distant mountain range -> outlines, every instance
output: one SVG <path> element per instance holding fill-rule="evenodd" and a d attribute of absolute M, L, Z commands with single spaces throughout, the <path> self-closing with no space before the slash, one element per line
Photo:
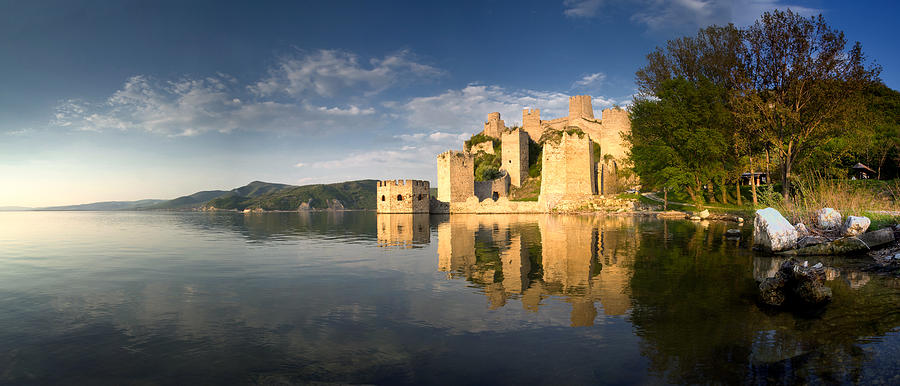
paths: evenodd
<path fill-rule="evenodd" d="M 339 183 L 298 186 L 257 181 L 252 182 L 244 186 L 227 191 L 216 190 L 199 192 L 169 200 L 149 199 L 134 201 L 113 201 L 74 205 L 37 208 L 17 207 L 0 207 L 0 211 L 23 210 L 50 211 L 110 211 L 133 210 L 189 210 L 202 209 L 240 210 L 249 209 L 279 210 L 318 209 L 376 209 L 376 180 L 357 180 Z"/>

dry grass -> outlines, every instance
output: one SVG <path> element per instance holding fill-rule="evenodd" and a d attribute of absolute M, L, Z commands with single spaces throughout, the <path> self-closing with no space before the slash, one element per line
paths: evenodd
<path fill-rule="evenodd" d="M 877 213 L 882 211 L 895 212 L 900 212 L 900 181 L 854 181 L 843 179 L 826 179 L 816 175 L 801 178 L 795 186 L 795 195 L 791 201 L 785 202 L 778 199 L 765 203 L 777 209 L 782 213 L 793 223 L 802 222 L 808 225 L 813 223 L 813 219 L 817 210 L 828 207 L 836 209 L 844 216 L 850 215 L 871 217 L 874 222 L 890 222 L 899 217 L 891 214 Z"/>

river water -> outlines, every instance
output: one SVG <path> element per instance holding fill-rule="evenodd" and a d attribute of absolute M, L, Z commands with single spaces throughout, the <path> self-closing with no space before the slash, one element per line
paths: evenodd
<path fill-rule="evenodd" d="M 861 259 L 826 259 L 825 264 L 839 268 L 840 275 L 827 283 L 834 291 L 834 301 L 819 312 L 789 313 L 762 309 L 755 301 L 756 279 L 773 273 L 780 261 L 749 250 L 749 224 L 738 241 L 722 235 L 736 224 L 626 217 L 519 215 L 379 215 L 369 212 L 268 213 L 264 214 L 116 212 L 0 212 L 0 384 L 188 384 L 259 383 L 494 384 L 777 383 L 900 383 L 900 280 L 859 271 Z"/>

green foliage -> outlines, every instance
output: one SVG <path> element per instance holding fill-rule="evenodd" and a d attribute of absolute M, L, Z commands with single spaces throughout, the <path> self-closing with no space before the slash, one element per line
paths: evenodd
<path fill-rule="evenodd" d="M 533 141 L 529 138 L 529 173 L 528 171 L 529 177 L 533 178 L 541 176 L 542 160 L 542 152 L 543 148 L 540 144 Z"/>
<path fill-rule="evenodd" d="M 495 153 L 499 154 L 501 149 L 501 140 L 480 133 L 472 136 L 469 140 L 465 141 L 465 148 L 468 152 L 474 146 L 481 143 L 490 141 L 495 151 Z"/>
<path fill-rule="evenodd" d="M 492 154 L 480 153 L 475 159 L 474 167 L 475 181 L 488 181 L 497 178 L 500 174 L 499 170 L 501 165 L 501 158 L 500 154 Z"/>
<path fill-rule="evenodd" d="M 656 99 L 637 99 L 632 108 L 632 133 L 625 138 L 632 144 L 631 159 L 634 165 L 634 171 L 645 185 L 673 190 L 687 190 L 695 202 L 702 203 L 703 198 L 700 194 L 703 185 L 723 176 L 731 153 L 727 130 L 731 125 L 731 117 L 726 108 L 724 101 L 725 90 L 705 80 L 695 83 L 680 78 L 664 81 L 658 90 Z"/>
<path fill-rule="evenodd" d="M 329 203 L 335 199 L 341 202 L 346 209 L 375 209 L 376 205 L 375 197 L 377 188 L 377 180 L 360 180 L 340 183 L 299 186 L 293 186 L 277 184 L 270 184 L 266 187 L 249 185 L 232 191 L 227 194 L 210 201 L 206 204 L 219 209 L 229 209 L 242 210 L 248 208 L 261 208 L 265 210 L 296 210 L 304 203 L 309 203 L 311 209 L 325 209 L 330 207 Z"/>

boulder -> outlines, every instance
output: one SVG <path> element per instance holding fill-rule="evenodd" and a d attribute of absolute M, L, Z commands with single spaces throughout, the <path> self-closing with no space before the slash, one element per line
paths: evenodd
<path fill-rule="evenodd" d="M 725 231 L 725 236 L 729 238 L 738 238 L 742 235 L 740 229 L 729 229 Z"/>
<path fill-rule="evenodd" d="M 792 249 L 796 246 L 797 240 L 797 232 L 793 226 L 774 208 L 764 208 L 756 211 L 754 220 L 753 241 L 753 246 L 769 252 L 777 252 Z"/>
<path fill-rule="evenodd" d="M 894 241 L 894 234 L 892 228 L 887 227 L 876 231 L 864 233 L 858 236 L 845 237 L 829 242 L 803 247 L 799 249 L 782 251 L 778 254 L 789 255 L 803 256 L 816 255 L 833 255 L 854 253 L 868 250 Z"/>
<path fill-rule="evenodd" d="M 821 229 L 829 230 L 836 229 L 841 226 L 841 214 L 837 211 L 832 208 L 822 208 L 816 212 L 816 225 Z"/>
<path fill-rule="evenodd" d="M 784 262 L 773 277 L 767 278 L 759 284 L 759 292 L 761 301 L 767 305 L 779 307 L 792 305 L 801 306 L 815 306 L 824 304 L 831 300 L 832 292 L 830 288 L 824 285 L 827 274 L 826 269 L 821 263 L 809 268 L 807 261 L 802 263 L 792 258 Z"/>
<path fill-rule="evenodd" d="M 700 221 L 701 219 L 701 217 L 697 216 L 692 216 L 691 215 L 690 220 L 695 221 Z"/>
<path fill-rule="evenodd" d="M 808 236 L 810 233 L 808 229 L 802 222 L 798 222 L 795 226 L 795 228 L 798 234 L 798 237 L 803 238 L 801 237 Z"/>
<path fill-rule="evenodd" d="M 705 219 L 709 217 L 710 216 L 710 212 L 706 209 L 696 214 L 702 219 Z"/>
<path fill-rule="evenodd" d="M 866 217 L 848 216 L 842 227 L 841 231 L 842 235 L 847 236 L 857 236 L 866 232 L 871 223 L 870 219 Z"/>
<path fill-rule="evenodd" d="M 811 246 L 822 244 L 829 241 L 825 237 L 808 235 L 809 236 L 804 236 L 799 238 L 797 244 L 797 248 L 805 248 Z"/>

